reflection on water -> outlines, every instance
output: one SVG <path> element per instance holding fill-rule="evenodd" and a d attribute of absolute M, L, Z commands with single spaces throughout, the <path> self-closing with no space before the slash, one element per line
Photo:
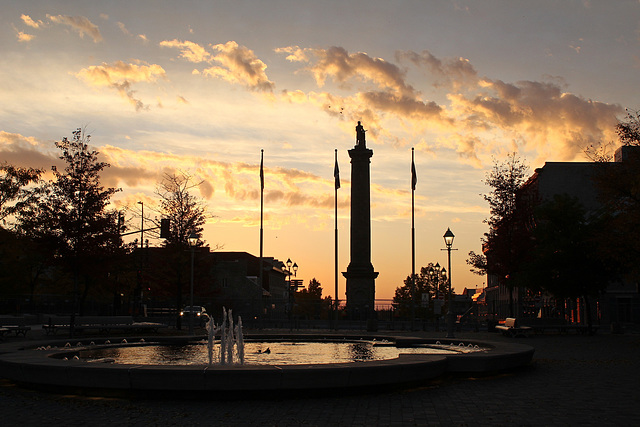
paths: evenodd
<path fill-rule="evenodd" d="M 450 354 L 463 352 L 480 351 L 484 349 L 444 345 L 427 345 L 412 347 L 397 348 L 393 345 L 380 345 L 373 342 L 362 341 L 358 342 L 245 342 L 245 364 L 319 364 L 353 362 L 372 360 L 383 360 L 397 358 L 399 354 Z M 114 359 L 114 363 L 123 364 L 168 365 L 185 365 L 208 364 L 207 344 L 203 343 L 184 345 L 143 345 L 85 350 L 80 351 L 80 359 Z M 219 358 L 219 353 L 214 356 Z"/>

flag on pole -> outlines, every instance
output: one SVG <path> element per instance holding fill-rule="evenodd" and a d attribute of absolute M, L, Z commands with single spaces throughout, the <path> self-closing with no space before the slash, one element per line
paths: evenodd
<path fill-rule="evenodd" d="M 412 180 L 411 187 L 412 185 L 412 190 L 415 190 L 416 188 L 417 180 L 417 176 L 414 162 L 413 157 L 413 152 L 412 154 L 412 162 L 411 166 Z"/>
<path fill-rule="evenodd" d="M 264 180 L 263 161 L 263 151 L 265 150 L 261 150 L 261 154 L 260 173 L 260 178 L 261 190 L 265 189 L 264 188 Z"/>
<path fill-rule="evenodd" d="M 336 190 L 340 188 L 340 182 L 339 169 L 337 159 L 337 155 L 336 153 L 336 157 L 334 169 L 335 187 Z"/>

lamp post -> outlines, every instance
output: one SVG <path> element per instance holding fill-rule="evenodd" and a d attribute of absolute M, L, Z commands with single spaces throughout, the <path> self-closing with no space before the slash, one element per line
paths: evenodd
<path fill-rule="evenodd" d="M 294 293 L 292 284 L 291 279 L 292 269 L 294 277 L 296 277 L 298 266 L 294 261 L 293 263 L 289 257 L 286 262 L 287 270 L 286 270 L 288 278 L 288 296 L 289 316 L 290 330 L 294 329 L 293 328 L 292 318 L 294 302 Z"/>
<path fill-rule="evenodd" d="M 429 269 L 429 274 L 433 282 L 435 282 L 435 297 L 433 305 L 434 305 L 435 327 L 436 332 L 440 331 L 439 330 L 439 324 L 441 309 L 439 297 L 439 293 L 440 281 L 445 277 L 446 273 L 446 269 L 440 267 L 439 263 L 435 263 L 437 264 Z"/>
<path fill-rule="evenodd" d="M 448 267 L 449 271 L 448 284 L 448 293 L 449 303 L 447 317 L 448 317 L 447 334 L 447 338 L 455 338 L 454 332 L 454 328 L 453 303 L 452 293 L 451 278 L 451 251 L 457 249 L 452 249 L 453 242 L 455 237 L 449 227 L 443 237 L 445 242 L 447 253 L 448 251 Z"/>
<path fill-rule="evenodd" d="M 137 285 L 134 291 L 134 312 L 138 313 L 141 307 L 142 301 L 142 288 L 143 282 L 142 275 L 144 264 L 144 257 L 143 253 L 144 245 L 144 203 L 145 202 L 141 201 L 136 202 L 141 205 L 141 213 L 140 242 L 139 263 L 137 277 Z"/>
<path fill-rule="evenodd" d="M 141 227 L 140 231 L 141 235 L 140 242 L 140 246 L 141 250 L 143 248 L 144 236 L 144 205 L 143 201 L 139 201 L 136 203 L 141 205 Z"/>
<path fill-rule="evenodd" d="M 191 263 L 190 286 L 190 300 L 189 323 L 189 335 L 194 335 L 194 327 L 193 323 L 194 311 L 193 307 L 194 301 L 194 262 L 195 248 L 197 244 L 198 240 L 198 236 L 195 232 L 191 232 L 191 233 L 188 237 L 188 242 L 191 249 Z"/>

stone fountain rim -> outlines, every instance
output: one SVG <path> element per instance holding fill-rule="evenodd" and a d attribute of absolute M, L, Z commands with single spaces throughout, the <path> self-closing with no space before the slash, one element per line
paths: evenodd
<path fill-rule="evenodd" d="M 446 355 L 433 355 L 401 354 L 397 359 L 313 365 L 114 365 L 58 359 L 49 356 L 65 351 L 60 349 L 32 350 L 47 345 L 63 345 L 67 342 L 109 340 L 115 342 L 123 338 L 87 338 L 80 340 L 50 340 L 18 345 L 0 345 L 0 376 L 28 386 L 41 386 L 54 391 L 72 389 L 101 394 L 101 391 L 140 392 L 217 392 L 221 393 L 282 391 L 371 389 L 371 387 L 395 387 L 419 384 L 449 374 L 463 374 L 468 375 L 489 374 L 523 367 L 530 363 L 535 349 L 525 344 L 466 339 L 425 338 L 375 334 L 302 334 L 263 333 L 246 335 L 247 339 L 272 339 L 295 340 L 326 339 L 335 341 L 340 339 L 385 340 L 402 345 L 441 343 L 455 343 L 476 344 L 491 348 L 486 352 Z M 128 345 L 143 338 L 148 342 L 181 343 L 205 339 L 205 336 L 177 337 L 127 337 Z"/>

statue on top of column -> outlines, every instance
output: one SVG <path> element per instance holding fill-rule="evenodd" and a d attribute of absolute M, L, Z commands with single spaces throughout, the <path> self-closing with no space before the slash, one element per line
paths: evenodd
<path fill-rule="evenodd" d="M 356 131 L 356 146 L 361 146 L 362 148 L 366 148 L 365 138 L 365 134 L 366 130 L 362 126 L 360 121 L 357 122 Z"/>

